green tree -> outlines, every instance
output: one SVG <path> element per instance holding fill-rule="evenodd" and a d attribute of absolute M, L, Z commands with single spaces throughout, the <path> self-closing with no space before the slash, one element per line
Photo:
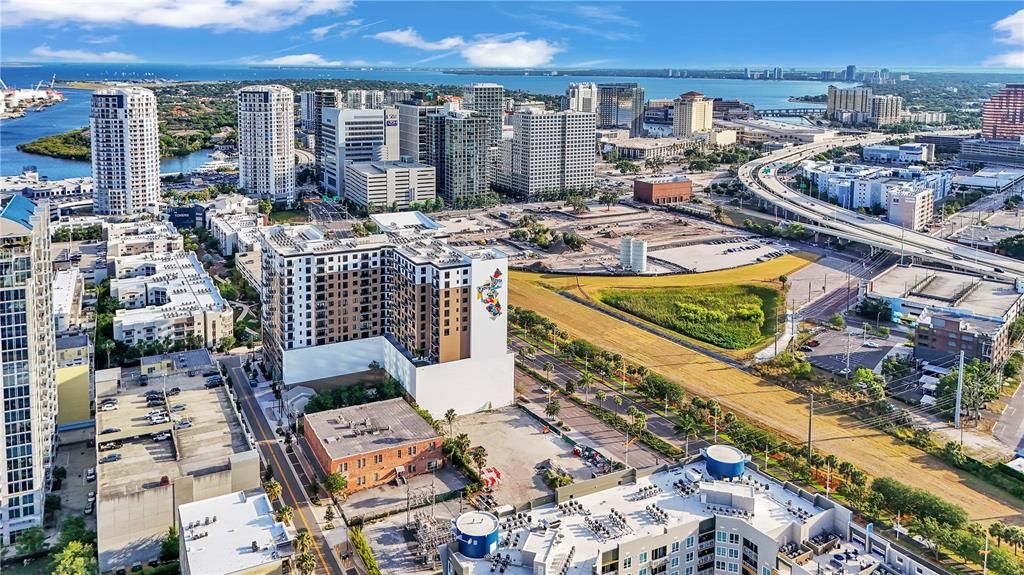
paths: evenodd
<path fill-rule="evenodd" d="M 271 502 L 275 501 L 280 498 L 282 491 L 282 486 L 275 480 L 271 479 L 265 482 L 263 486 L 266 493 Z"/>
<path fill-rule="evenodd" d="M 599 202 L 607 207 L 605 211 L 610 211 L 611 206 L 615 205 L 619 199 L 618 193 L 612 190 L 608 190 L 601 193 L 599 197 Z"/>
<path fill-rule="evenodd" d="M 471 451 L 470 456 L 471 459 L 478 469 L 482 471 L 483 467 L 486 465 L 486 461 L 488 456 L 486 449 L 482 446 L 477 446 Z"/>
<path fill-rule="evenodd" d="M 19 532 L 16 544 L 16 548 L 19 554 L 25 555 L 38 553 L 44 548 L 45 542 L 45 533 L 41 527 L 32 527 Z"/>
<path fill-rule="evenodd" d="M 324 515 L 324 520 L 330 527 L 335 518 L 335 514 L 333 509 L 333 505 L 329 505 Z"/>
<path fill-rule="evenodd" d="M 314 571 L 316 567 L 316 561 L 314 556 L 309 552 L 299 554 L 295 561 L 296 565 L 302 575 L 311 575 Z"/>
<path fill-rule="evenodd" d="M 290 524 L 294 516 L 294 511 L 290 506 L 285 505 L 278 509 L 275 513 L 275 517 L 277 521 L 287 524 Z"/>
<path fill-rule="evenodd" d="M 98 572 L 95 550 L 92 545 L 74 541 L 60 550 L 53 558 L 52 567 L 52 575 L 93 575 Z"/>
<path fill-rule="evenodd" d="M 453 435 L 453 425 L 456 418 L 456 413 L 454 409 L 450 408 L 444 413 L 444 418 L 449 425 L 449 435 Z"/>
<path fill-rule="evenodd" d="M 308 530 L 304 529 L 298 532 L 293 542 L 297 554 L 301 555 L 307 553 L 312 547 L 314 543 L 314 538 Z"/>
<path fill-rule="evenodd" d="M 845 320 L 841 314 L 835 313 L 829 320 L 829 324 L 834 328 L 840 330 L 844 329 L 846 324 Z"/>
<path fill-rule="evenodd" d="M 269 198 L 263 198 L 258 201 L 258 208 L 260 213 L 267 215 L 271 214 L 273 208 L 273 204 Z"/>
<path fill-rule="evenodd" d="M 340 472 L 335 472 L 326 476 L 324 483 L 324 489 L 333 497 L 338 497 L 343 495 L 347 489 L 347 477 Z"/>
<path fill-rule="evenodd" d="M 84 517 L 80 515 L 75 515 L 67 518 L 61 524 L 60 533 L 57 544 L 57 548 L 62 548 L 74 541 L 95 545 L 97 537 L 96 532 L 87 528 Z"/>
<path fill-rule="evenodd" d="M 545 414 L 549 417 L 553 419 L 557 419 L 561 411 L 560 399 L 556 398 L 552 398 L 545 408 Z"/>
<path fill-rule="evenodd" d="M 159 556 L 161 561 L 169 561 L 179 558 L 179 533 L 176 527 L 172 525 L 168 529 L 167 535 L 161 541 L 160 552 Z"/>

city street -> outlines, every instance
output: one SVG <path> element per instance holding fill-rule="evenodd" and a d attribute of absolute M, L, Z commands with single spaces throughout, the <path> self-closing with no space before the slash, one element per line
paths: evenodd
<path fill-rule="evenodd" d="M 234 391 L 239 399 L 242 411 L 258 446 L 263 462 L 272 466 L 274 478 L 282 484 L 282 502 L 294 509 L 295 515 L 292 524 L 295 529 L 308 529 L 316 540 L 316 545 L 313 549 L 317 562 L 317 573 L 336 574 L 341 575 L 345 573 L 339 559 L 327 544 L 315 517 L 313 508 L 308 500 L 304 483 L 294 470 L 288 454 L 273 432 L 273 427 L 266 419 L 254 395 L 237 356 L 233 356 L 221 360 L 228 369 Z"/>

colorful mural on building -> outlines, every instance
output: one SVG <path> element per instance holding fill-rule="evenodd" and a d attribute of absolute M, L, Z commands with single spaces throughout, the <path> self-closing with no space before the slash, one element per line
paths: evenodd
<path fill-rule="evenodd" d="M 500 300 L 499 291 L 503 285 L 504 281 L 501 270 L 497 268 L 487 281 L 483 285 L 477 286 L 477 297 L 484 305 L 492 320 L 497 319 L 502 313 L 503 309 Z"/>

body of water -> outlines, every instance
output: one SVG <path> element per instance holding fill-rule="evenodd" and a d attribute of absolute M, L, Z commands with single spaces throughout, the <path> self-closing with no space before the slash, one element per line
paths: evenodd
<path fill-rule="evenodd" d="M 552 76 L 539 74 L 503 76 L 489 75 L 454 74 L 428 70 L 343 70 L 337 69 L 133 64 L 42 64 L 29 66 L 3 66 L 0 75 L 10 87 L 28 87 L 55 75 L 60 80 L 100 81 L 105 80 L 157 80 L 197 81 L 299 79 L 358 79 L 454 85 L 482 82 L 497 82 L 508 88 L 542 94 L 561 95 L 569 82 L 589 81 L 598 83 L 637 82 L 645 88 L 647 98 L 673 98 L 686 91 L 695 90 L 712 97 L 743 100 L 761 108 L 808 107 L 812 104 L 787 101 L 790 96 L 823 94 L 828 83 L 808 81 L 779 81 L 603 76 Z M 23 153 L 16 149 L 16 144 L 89 125 L 89 91 L 64 89 L 66 101 L 37 112 L 28 112 L 24 117 L 0 122 L 0 175 L 19 174 L 24 166 L 35 165 L 42 175 L 55 179 L 89 175 L 92 167 L 87 163 Z M 186 171 L 208 162 L 208 151 L 199 151 L 185 157 L 161 161 L 162 172 Z"/>

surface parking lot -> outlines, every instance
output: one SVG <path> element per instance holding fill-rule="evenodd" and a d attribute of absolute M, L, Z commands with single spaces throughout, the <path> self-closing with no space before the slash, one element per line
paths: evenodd
<path fill-rule="evenodd" d="M 656 250 L 649 252 L 650 257 L 670 262 L 692 272 L 701 272 L 739 267 L 780 257 L 795 250 L 783 244 L 776 244 L 769 240 L 744 237 L 708 241 L 707 243 Z"/>
<path fill-rule="evenodd" d="M 847 353 L 849 350 L 849 368 L 851 372 L 860 367 L 873 369 L 879 365 L 883 359 L 899 342 L 892 339 L 864 338 L 863 330 L 856 328 L 848 328 L 843 331 L 826 330 L 809 340 L 818 342 L 817 347 L 803 347 L 806 359 L 814 366 L 831 373 L 838 373 L 847 367 Z"/>

